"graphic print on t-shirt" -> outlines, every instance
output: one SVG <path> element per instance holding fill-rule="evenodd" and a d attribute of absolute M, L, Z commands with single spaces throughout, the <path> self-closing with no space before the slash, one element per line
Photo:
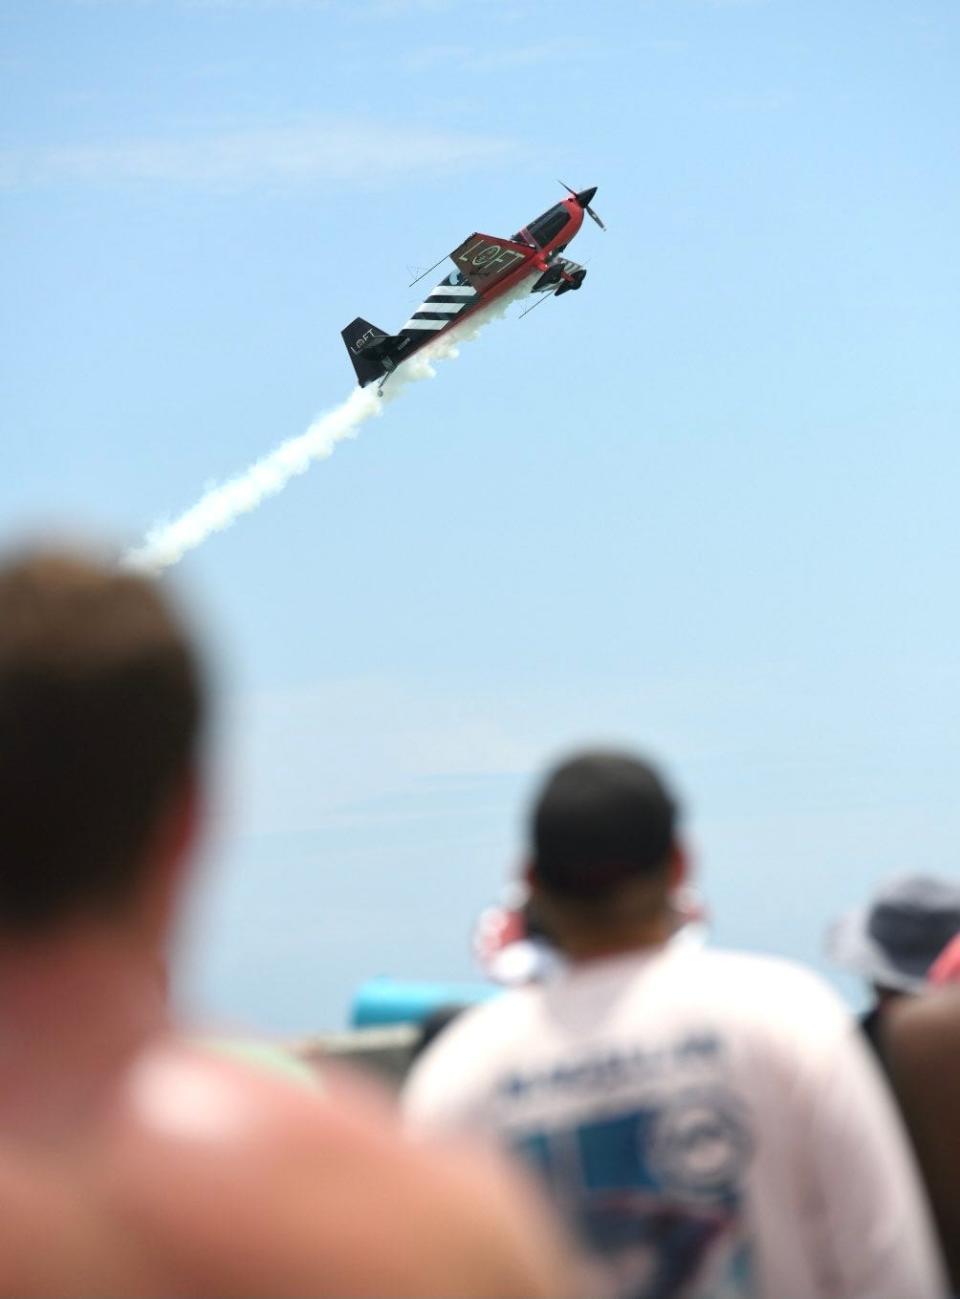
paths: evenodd
<path fill-rule="evenodd" d="M 557 1123 L 555 1114 L 547 1128 L 516 1130 L 512 1145 L 541 1176 L 554 1199 L 564 1208 L 587 1250 L 600 1263 L 617 1299 L 746 1299 L 754 1293 L 743 1209 L 743 1184 L 751 1147 L 746 1119 L 735 1096 L 719 1080 L 687 1087 L 662 1077 L 651 1087 L 641 1087 L 629 1105 Z M 600 1057 L 536 1078 L 535 1086 L 542 1089 L 549 1077 L 562 1088 L 573 1078 L 584 1078 Z M 526 1086 L 516 1076 L 508 1087 L 518 1099 Z M 603 1068 L 610 1075 L 611 1055 L 603 1054 Z"/>

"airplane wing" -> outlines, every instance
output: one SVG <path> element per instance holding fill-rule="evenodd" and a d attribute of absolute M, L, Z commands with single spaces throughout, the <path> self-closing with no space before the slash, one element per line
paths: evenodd
<path fill-rule="evenodd" d="M 536 293 L 556 290 L 561 287 L 565 280 L 568 284 L 571 279 L 577 281 L 577 272 L 582 272 L 579 278 L 581 282 L 585 275 L 585 268 L 571 260 L 563 257 L 556 257 L 547 270 L 532 287 L 531 292 Z"/>
<path fill-rule="evenodd" d="M 474 232 L 455 249 L 450 255 L 456 267 L 473 287 L 482 292 L 504 275 L 518 268 L 523 262 L 532 260 L 540 251 L 533 246 Z"/>

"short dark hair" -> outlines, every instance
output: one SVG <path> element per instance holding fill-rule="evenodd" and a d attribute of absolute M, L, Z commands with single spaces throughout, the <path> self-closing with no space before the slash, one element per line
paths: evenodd
<path fill-rule="evenodd" d="M 205 710 L 198 660 L 185 629 L 155 582 L 98 559 L 67 550 L 34 549 L 0 563 L 0 931 L 24 934 L 44 930 L 80 912 L 103 912 L 116 908 L 136 892 L 142 857 L 162 803 L 194 756 Z"/>
<path fill-rule="evenodd" d="M 674 841 L 679 806 L 656 770 L 646 761 L 621 751 L 588 751 L 572 757 L 550 772 L 534 804 L 531 820 L 531 864 L 538 882 L 559 896 L 584 900 L 608 895 L 629 879 L 654 875 L 666 866 Z"/>

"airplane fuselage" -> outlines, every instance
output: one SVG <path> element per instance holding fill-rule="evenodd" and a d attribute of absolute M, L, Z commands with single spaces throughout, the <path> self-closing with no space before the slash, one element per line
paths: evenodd
<path fill-rule="evenodd" d="M 580 230 L 586 211 L 601 224 L 589 206 L 596 189 L 571 194 L 538 216 L 510 239 L 475 233 L 469 236 L 449 255 L 455 268 L 433 288 L 395 335 L 388 334 L 359 317 L 341 332 L 361 386 L 387 378 L 397 367 L 428 344 L 458 328 L 477 312 L 527 284 L 526 292 L 551 292 L 557 295 L 581 287 L 586 271 L 560 255 Z"/>
<path fill-rule="evenodd" d="M 398 332 L 400 338 L 407 336 L 410 341 L 401 359 L 406 359 L 421 347 L 460 325 L 478 310 L 509 293 L 528 277 L 532 277 L 531 292 L 535 281 L 549 269 L 553 259 L 579 231 L 585 215 L 575 196 L 557 203 L 521 230 L 510 243 L 529 245 L 538 249 L 532 261 L 507 248 L 480 238 L 470 247 L 459 250 L 453 259 L 456 269 L 435 286 Z M 498 277 L 485 290 L 470 285 L 466 272 L 483 268 L 498 269 L 498 263 L 508 262 Z M 517 259 L 514 269 L 507 259 Z M 537 234 L 547 235 L 541 242 Z"/>

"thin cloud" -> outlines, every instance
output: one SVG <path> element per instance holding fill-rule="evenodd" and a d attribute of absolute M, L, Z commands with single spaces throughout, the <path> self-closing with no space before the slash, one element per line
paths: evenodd
<path fill-rule="evenodd" d="M 0 150 L 0 189 L 19 189 L 60 183 L 95 184 L 119 182 L 170 184 L 229 190 L 258 185 L 299 185 L 334 181 L 375 185 L 401 174 L 442 172 L 515 155 L 519 149 L 515 141 L 500 137 L 343 120 L 279 127 L 236 130 L 190 137 L 155 137 L 95 145 L 76 145 Z"/>
<path fill-rule="evenodd" d="M 465 0 L 366 0 L 366 2 L 354 7 L 362 14 L 370 13 L 374 16 L 396 16 L 403 17 L 419 13 L 435 13 L 448 12 L 458 4 L 463 4 Z"/>
<path fill-rule="evenodd" d="M 418 13 L 426 14 L 447 12 L 459 7 L 472 9 L 509 4 L 509 0 L 71 0 L 76 6 L 92 8 L 160 8 L 231 10 L 328 9 L 338 9 L 359 16 L 383 17 L 388 16 L 403 17 Z"/>
<path fill-rule="evenodd" d="M 718 97 L 712 101 L 712 105 L 716 110 L 733 113 L 760 114 L 781 112 L 794 106 L 798 100 L 796 94 L 788 89 L 772 89 L 768 91 L 749 92 Z"/>
<path fill-rule="evenodd" d="M 388 17 L 407 17 L 419 14 L 449 13 L 459 9 L 475 15 L 482 9 L 498 9 L 503 16 L 518 17 L 527 11 L 527 6 L 514 0 L 358 0 L 352 0 L 351 11 L 357 16 Z"/>
<path fill-rule="evenodd" d="M 243 10 L 266 10 L 283 8 L 310 9 L 324 9 L 333 7 L 337 0 L 72 0 L 76 6 L 91 8 L 158 8 Z"/>
<path fill-rule="evenodd" d="M 584 61 L 601 55 L 605 52 L 598 44 L 561 36 L 532 43 L 506 43 L 492 48 L 466 44 L 439 44 L 425 47 L 411 54 L 406 61 L 407 68 L 416 71 L 455 66 L 460 69 L 476 72 L 488 72 L 511 68 L 519 68 Z"/>
<path fill-rule="evenodd" d="M 237 802 L 236 813 L 246 834 L 316 830 L 331 825 L 337 817 L 377 821 L 389 805 L 403 812 L 414 791 L 431 789 L 442 776 L 477 781 L 514 775 L 531 769 L 540 752 L 519 729 L 490 709 L 408 683 L 385 679 L 359 678 L 327 682 L 310 689 L 234 698 L 223 748 Z"/>

